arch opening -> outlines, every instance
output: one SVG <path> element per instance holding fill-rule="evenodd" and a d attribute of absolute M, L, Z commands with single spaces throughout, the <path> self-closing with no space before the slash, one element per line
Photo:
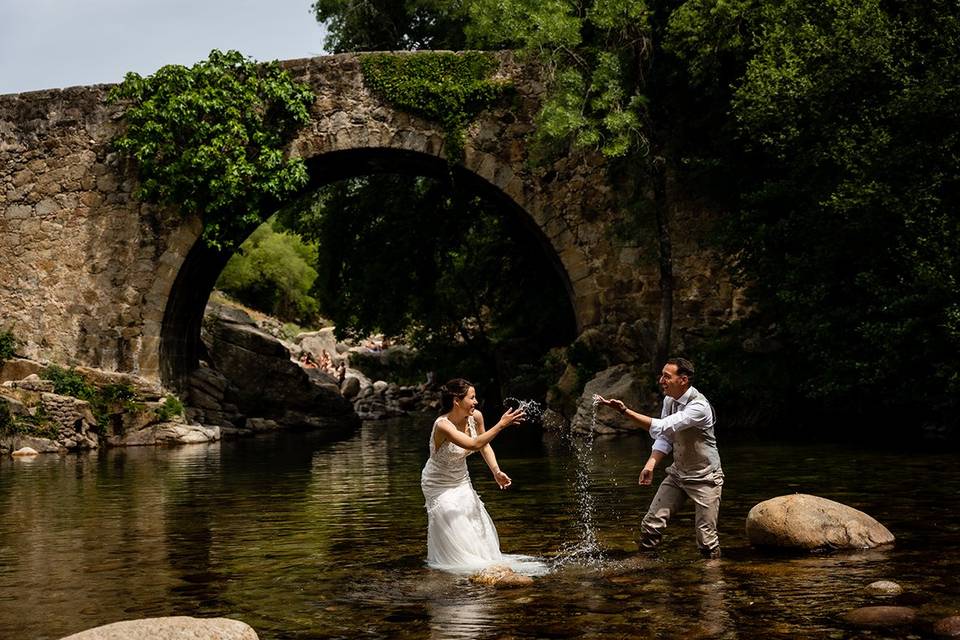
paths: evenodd
<path fill-rule="evenodd" d="M 305 200 L 322 188 L 333 183 L 365 176 L 400 175 L 412 178 L 422 177 L 448 182 L 458 190 L 481 197 L 502 213 L 504 221 L 509 230 L 523 239 L 524 244 L 548 265 L 565 296 L 563 307 L 572 341 L 580 327 L 573 305 L 573 289 L 566 271 L 550 241 L 526 210 L 498 187 L 463 166 L 450 166 L 445 160 L 429 154 L 415 151 L 379 148 L 361 148 L 324 153 L 306 160 L 311 181 L 299 196 Z M 219 252 L 208 247 L 199 239 L 187 254 L 170 290 L 160 330 L 160 375 L 164 386 L 183 391 L 188 376 L 197 368 L 205 350 L 200 338 L 200 330 L 209 297 L 232 252 Z M 297 204 L 295 200 L 280 205 Z"/>

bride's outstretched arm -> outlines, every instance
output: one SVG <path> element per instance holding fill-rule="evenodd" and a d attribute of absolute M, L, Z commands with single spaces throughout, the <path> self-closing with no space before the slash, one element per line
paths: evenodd
<path fill-rule="evenodd" d="M 501 489 L 505 489 L 511 485 L 512 481 L 507 474 L 500 469 L 494 452 L 492 446 L 488 444 L 480 450 L 483 458 Z M 476 411 L 478 435 L 485 432 L 485 428 L 482 414 Z"/>
<path fill-rule="evenodd" d="M 523 412 L 519 410 L 506 412 L 497 424 L 474 437 L 470 436 L 458 430 L 448 419 L 440 420 L 437 424 L 437 429 L 442 431 L 446 439 L 465 449 L 473 451 L 480 451 L 492 441 L 500 431 L 523 417 Z"/>

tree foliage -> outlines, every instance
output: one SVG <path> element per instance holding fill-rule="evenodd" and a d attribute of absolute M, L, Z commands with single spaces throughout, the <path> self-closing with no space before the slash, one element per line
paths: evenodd
<path fill-rule="evenodd" d="M 645 81 L 647 58 L 652 51 L 650 9 L 644 0 L 595 0 L 591 2 L 577 2 L 569 0 L 471 0 L 466 3 L 471 20 L 465 32 L 472 43 L 491 48 L 517 48 L 534 55 L 544 66 L 551 86 L 539 116 L 536 139 L 547 147 L 561 150 L 568 147 L 594 148 L 611 157 L 619 157 L 632 153 L 645 154 L 650 143 L 648 108 L 649 98 Z"/>
<path fill-rule="evenodd" d="M 938 408 L 941 423 L 955 413 L 960 383 L 960 267 L 957 256 L 960 105 L 960 12 L 952 0 L 911 3 L 787 0 L 771 4 L 761 0 L 468 0 L 443 3 L 442 13 L 468 16 L 465 32 L 474 45 L 517 48 L 542 60 L 550 85 L 536 134 L 543 152 L 592 147 L 632 169 L 632 184 L 645 185 L 653 194 L 635 193 L 638 213 L 662 210 L 663 194 L 655 191 L 665 172 L 677 179 L 678 189 L 725 210 L 720 237 L 750 294 L 755 316 L 731 329 L 726 348 L 704 348 L 705 370 L 724 375 L 727 388 L 746 376 L 728 376 L 732 369 L 756 370 L 755 387 L 739 389 L 743 398 L 811 407 L 885 411 L 921 404 Z M 780 348 L 746 353 L 740 344 L 760 326 Z M 669 263 L 662 264 L 664 289 L 670 287 Z M 669 219 L 657 217 L 658 229 L 669 228 Z M 669 237 L 660 254 L 669 258 Z"/>
<path fill-rule="evenodd" d="M 275 63 L 258 64 L 234 51 L 223 53 L 214 49 L 208 59 L 189 67 L 168 64 L 147 78 L 131 72 L 111 91 L 110 98 L 125 104 L 126 131 L 115 140 L 116 148 L 135 159 L 140 180 L 137 196 L 148 201 L 178 206 L 184 213 L 201 215 L 204 223 L 204 237 L 210 245 L 231 247 L 278 202 L 305 185 L 308 177 L 303 161 L 286 157 L 284 148 L 299 127 L 307 122 L 314 97 L 309 87 L 296 83 Z"/>
<path fill-rule="evenodd" d="M 490 78 L 497 67 L 497 62 L 490 54 L 478 52 L 458 53 L 367 54 L 360 58 L 365 82 L 390 103 L 401 110 L 442 123 L 445 133 L 445 149 L 449 160 L 454 161 L 462 158 L 466 128 L 475 116 L 492 105 L 502 96 L 509 85 L 504 81 Z"/>
<path fill-rule="evenodd" d="M 572 337 L 572 314 L 567 297 L 541 247 L 536 246 L 514 218 L 473 194 L 459 192 L 445 181 L 394 175 L 378 175 L 336 183 L 320 191 L 315 205 L 309 212 L 284 211 L 283 223 L 318 244 L 318 278 L 315 291 L 324 315 L 333 321 L 339 331 L 356 336 L 378 333 L 407 336 L 421 349 L 431 353 L 439 363 L 460 359 L 460 366 L 472 369 L 477 377 L 496 376 L 510 378 L 522 358 L 539 359 L 551 347 L 567 343 Z"/>
<path fill-rule="evenodd" d="M 918 5 L 866 2 L 791 0 L 782 3 L 744 2 L 690 2 L 672 25 L 677 49 L 684 54 L 691 83 L 729 97 L 731 124 L 730 152 L 714 156 L 716 166 L 740 169 L 738 177 L 726 183 L 733 193 L 719 194 L 735 213 L 727 219 L 726 239 L 764 322 L 774 322 L 787 348 L 781 355 L 796 388 L 823 406 L 881 413 L 921 404 L 944 417 L 956 410 L 960 366 L 957 315 L 960 306 L 957 198 L 960 176 L 958 87 L 960 78 L 960 15 L 954 2 L 934 2 Z M 717 34 L 737 34 L 718 45 Z M 720 77 L 731 81 L 727 88 L 716 85 Z M 921 385 L 904 384 L 913 379 L 925 379 Z"/>
<path fill-rule="evenodd" d="M 328 33 L 325 43 L 326 50 L 332 52 L 414 50 L 428 49 L 437 50 L 461 50 L 465 43 L 463 28 L 467 18 L 459 2 L 447 0 L 318 0 L 312 6 L 316 19 L 326 24 Z"/>
<path fill-rule="evenodd" d="M 487 47 L 513 47 L 539 60 L 543 66 L 548 89 L 538 118 L 535 139 L 539 155 L 563 154 L 578 149 L 592 149 L 606 156 L 624 179 L 631 216 L 653 219 L 657 252 L 646 258 L 656 262 L 659 273 L 659 309 L 653 369 L 658 371 L 672 344 L 674 289 L 671 208 L 668 181 L 683 185 L 686 175 L 682 154 L 685 142 L 703 133 L 700 117 L 690 117 L 684 88 L 676 83 L 677 60 L 666 52 L 666 25 L 677 3 L 664 1 L 628 0 L 467 0 L 466 5 L 470 20 L 466 31 L 471 42 Z"/>
<path fill-rule="evenodd" d="M 255 309 L 273 315 L 283 321 L 310 324 L 317 319 L 318 304 L 311 292 L 317 276 L 316 265 L 318 253 L 315 245 L 306 243 L 296 234 L 276 230 L 272 221 L 268 221 L 257 228 L 241 245 L 236 253 L 232 256 L 218 279 L 217 288 Z"/>

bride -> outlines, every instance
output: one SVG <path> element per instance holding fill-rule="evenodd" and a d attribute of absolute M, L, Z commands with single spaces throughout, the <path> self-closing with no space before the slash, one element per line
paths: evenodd
<path fill-rule="evenodd" d="M 528 557 L 501 554 L 496 528 L 472 485 L 465 458 L 476 451 L 480 452 L 500 488 L 505 490 L 513 482 L 499 467 L 490 442 L 504 429 L 523 418 L 522 410 L 508 410 L 494 426 L 486 430 L 482 414 L 475 409 L 478 403 L 474 387 L 465 379 L 457 378 L 445 384 L 442 390 L 442 415 L 434 422 L 429 443 L 430 456 L 422 472 L 421 485 L 425 498 L 428 517 L 428 545 L 427 562 L 430 567 L 447 571 L 468 573 L 494 565 L 505 565 L 524 573 L 543 573 L 543 565 Z"/>

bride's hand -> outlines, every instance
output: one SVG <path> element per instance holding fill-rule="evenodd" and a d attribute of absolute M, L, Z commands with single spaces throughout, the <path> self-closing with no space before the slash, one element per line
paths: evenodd
<path fill-rule="evenodd" d="M 519 408 L 514 410 L 507 410 L 500 419 L 500 424 L 505 427 L 515 423 L 521 421 L 524 416 L 524 412 Z"/>
<path fill-rule="evenodd" d="M 500 470 L 497 471 L 493 473 L 494 478 L 501 490 L 508 488 L 513 483 L 509 476 Z"/>

